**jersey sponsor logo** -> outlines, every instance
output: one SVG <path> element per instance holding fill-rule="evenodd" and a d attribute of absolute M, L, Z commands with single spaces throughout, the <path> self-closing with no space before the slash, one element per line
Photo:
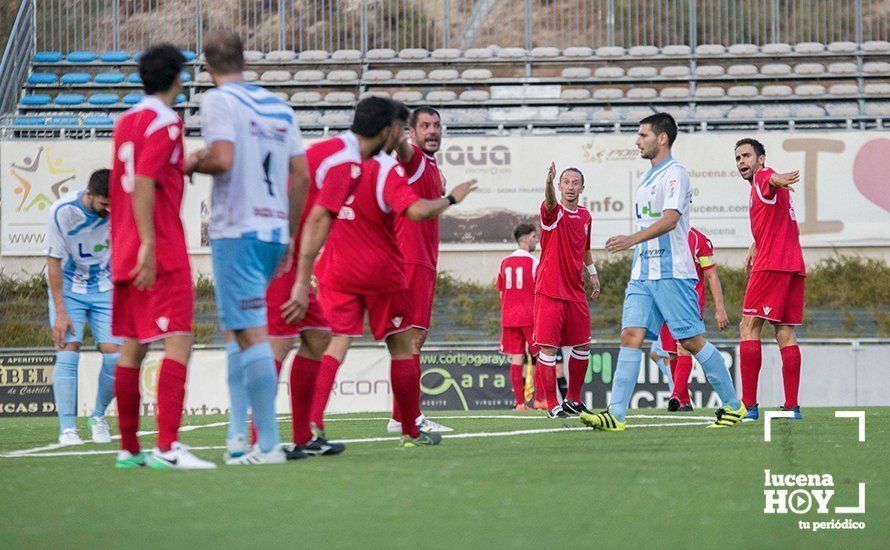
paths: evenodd
<path fill-rule="evenodd" d="M 108 250 L 109 246 L 109 240 L 106 239 L 104 243 L 96 243 L 92 248 L 92 253 L 83 250 L 83 243 L 78 243 L 78 253 L 79 257 L 84 258 L 90 258 L 95 257 L 94 254 L 99 254 L 106 250 Z"/>
<path fill-rule="evenodd" d="M 670 198 L 674 196 L 676 192 L 676 189 L 678 181 L 676 180 L 670 180 L 668 184 L 668 187 L 667 198 Z"/>
<path fill-rule="evenodd" d="M 642 208 L 637 204 L 635 204 L 636 215 L 637 219 L 642 219 L 645 215 L 645 217 L 656 218 L 660 218 L 662 214 L 661 211 L 656 211 L 652 206 L 651 201 L 646 203 Z"/>
<path fill-rule="evenodd" d="M 170 318 L 163 316 L 156 319 L 156 324 L 162 331 L 166 332 L 169 328 Z"/>
<path fill-rule="evenodd" d="M 354 201 L 354 195 L 350 195 L 345 202 L 344 206 L 342 206 L 338 214 L 338 219 L 350 221 L 356 218 L 355 212 L 351 205 Z"/>
<path fill-rule="evenodd" d="M 764 306 L 763 309 L 764 313 L 767 315 L 769 315 L 772 310 L 772 308 L 768 306 Z"/>
<path fill-rule="evenodd" d="M 665 252 L 665 249 L 653 249 L 649 250 L 640 250 L 639 256 L 644 259 L 659 257 L 663 256 Z"/>
<path fill-rule="evenodd" d="M 265 297 L 256 297 L 240 300 L 239 305 L 241 310 L 251 310 L 260 309 L 265 307 Z"/>

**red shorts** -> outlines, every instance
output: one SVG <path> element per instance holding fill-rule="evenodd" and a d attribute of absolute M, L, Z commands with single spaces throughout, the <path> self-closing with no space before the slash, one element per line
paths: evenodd
<path fill-rule="evenodd" d="M 537 346 L 545 346 L 558 348 L 564 346 L 580 346 L 590 342 L 590 312 L 587 303 L 559 299 L 541 294 L 535 294 L 533 343 Z"/>
<path fill-rule="evenodd" d="M 431 316 L 434 300 L 437 274 L 436 270 L 423 265 L 409 263 L 404 266 L 413 306 L 411 318 L 412 326 L 428 331 L 431 323 Z"/>
<path fill-rule="evenodd" d="M 678 344 L 676 340 L 675 340 L 670 331 L 667 323 L 663 323 L 660 333 L 661 349 L 668 353 L 673 354 L 677 354 Z"/>
<path fill-rule="evenodd" d="M 347 293 L 321 286 L 319 290 L 319 300 L 329 321 L 333 334 L 361 338 L 365 311 L 368 312 L 369 325 L 375 339 L 379 341 L 386 339 L 389 335 L 411 329 L 410 317 L 412 308 L 410 293 L 405 289 L 387 293 L 365 294 Z"/>
<path fill-rule="evenodd" d="M 162 339 L 175 334 L 192 334 L 194 315 L 194 290 L 190 270 L 186 270 L 158 273 L 154 284 L 150 290 L 139 290 L 130 282 L 115 283 L 112 307 L 112 335 L 122 338 L 139 340 L 143 344 Z"/>
<path fill-rule="evenodd" d="M 533 332 L 533 326 L 525 326 L 523 327 L 502 327 L 501 341 L 499 350 L 501 354 L 512 355 L 519 355 L 524 354 L 527 349 L 530 355 L 536 356 L 539 351 L 539 347 L 534 345 L 532 336 Z"/>
<path fill-rule="evenodd" d="M 292 270 L 274 279 L 270 283 L 266 293 L 267 325 L 268 334 L 270 338 L 297 338 L 303 330 L 329 330 L 329 324 L 316 297 L 316 293 L 310 289 L 308 310 L 302 319 L 296 323 L 289 323 L 281 316 L 281 306 L 289 299 L 297 271 L 293 267 Z"/>
<path fill-rule="evenodd" d="M 802 325 L 805 290 L 805 276 L 794 272 L 764 271 L 753 272 L 747 284 L 742 311 L 743 315 L 758 317 L 765 319 L 774 324 L 791 325 Z"/>

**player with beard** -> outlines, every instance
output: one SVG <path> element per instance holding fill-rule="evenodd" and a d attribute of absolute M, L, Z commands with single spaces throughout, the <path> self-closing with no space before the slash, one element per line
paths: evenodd
<path fill-rule="evenodd" d="M 420 380 L 420 355 L 429 331 L 436 284 L 439 241 L 439 222 L 437 217 L 421 221 L 413 221 L 402 215 L 395 218 L 395 227 L 401 252 L 404 258 L 409 289 L 412 299 L 413 357 L 416 363 L 417 379 Z M 409 119 L 409 130 L 410 142 L 405 138 L 396 149 L 397 157 L 406 172 L 408 183 L 420 198 L 430 200 L 444 197 L 445 183 L 434 155 L 440 150 L 442 135 L 441 119 L 438 111 L 428 106 L 422 106 L 413 110 Z M 445 432 L 453 430 L 426 418 L 422 414 L 414 421 L 426 432 Z M 392 417 L 386 429 L 391 433 L 401 433 L 401 419 L 398 407 L 394 404 Z"/>

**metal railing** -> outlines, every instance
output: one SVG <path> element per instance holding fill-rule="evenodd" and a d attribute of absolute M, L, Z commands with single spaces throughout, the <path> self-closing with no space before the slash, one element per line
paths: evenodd
<path fill-rule="evenodd" d="M 28 73 L 31 58 L 35 51 L 36 46 L 34 28 L 35 9 L 34 0 L 23 0 L 16 17 L 0 64 L 0 113 L 9 112 L 15 108 L 19 99 L 22 86 Z"/>
<path fill-rule="evenodd" d="M 199 52 L 205 33 L 224 28 L 241 32 L 248 49 L 262 50 L 357 49 L 363 51 L 375 48 L 468 48 L 492 45 L 525 47 L 546 46 L 617 46 L 686 44 L 690 45 L 818 41 L 822 42 L 884 40 L 890 39 L 890 10 L 884 0 L 299 0 L 33 0 L 25 4 L 36 5 L 35 29 L 38 50 L 140 50 L 153 43 L 168 41 Z"/>

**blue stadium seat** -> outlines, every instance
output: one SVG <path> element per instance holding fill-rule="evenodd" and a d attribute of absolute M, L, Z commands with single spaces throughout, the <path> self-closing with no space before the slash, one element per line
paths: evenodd
<path fill-rule="evenodd" d="M 62 75 L 61 80 L 61 84 L 74 85 L 85 84 L 89 83 L 91 77 L 89 73 L 83 72 L 72 72 L 70 73 L 66 73 Z"/>
<path fill-rule="evenodd" d="M 126 79 L 128 83 L 137 84 L 142 84 L 142 81 L 140 76 L 138 72 L 137 72 L 130 74 Z"/>
<path fill-rule="evenodd" d="M 181 79 L 183 83 L 187 83 L 191 81 L 192 77 L 191 73 L 190 73 L 186 71 L 182 71 L 181 75 Z"/>
<path fill-rule="evenodd" d="M 121 101 L 126 105 L 134 105 L 140 102 L 143 96 L 143 92 L 132 92 L 127 94 L 123 97 Z"/>
<path fill-rule="evenodd" d="M 183 93 L 179 93 L 175 99 L 175 103 L 173 104 L 178 104 L 183 103 L 187 101 L 186 95 Z"/>
<path fill-rule="evenodd" d="M 36 53 L 33 57 L 33 61 L 37 63 L 57 63 L 62 61 L 63 57 L 61 53 L 57 51 L 41 51 Z"/>
<path fill-rule="evenodd" d="M 109 71 L 100 73 L 94 76 L 93 81 L 98 84 L 102 84 L 113 85 L 122 83 L 125 79 L 124 74 L 116 71 Z"/>
<path fill-rule="evenodd" d="M 43 106 L 49 105 L 51 100 L 50 96 L 46 94 L 29 94 L 24 96 L 21 100 L 21 105 L 30 107 Z"/>
<path fill-rule="evenodd" d="M 71 63 L 90 63 L 94 62 L 97 58 L 97 54 L 93 52 L 89 51 L 82 50 L 80 51 L 74 51 L 69 53 L 66 57 L 67 61 Z"/>
<path fill-rule="evenodd" d="M 50 126 L 78 126 L 80 122 L 77 116 L 69 115 L 58 115 L 56 116 L 52 116 L 47 118 L 46 124 Z"/>
<path fill-rule="evenodd" d="M 55 84 L 58 80 L 58 76 L 54 73 L 33 73 L 29 75 L 26 82 L 31 85 L 44 85 Z"/>
<path fill-rule="evenodd" d="M 118 94 L 108 93 L 96 93 L 89 96 L 88 101 L 89 105 L 102 106 L 114 105 L 118 103 L 119 99 Z"/>
<path fill-rule="evenodd" d="M 138 53 L 134 54 L 133 59 L 134 61 L 138 62 L 144 52 L 136 52 Z"/>
<path fill-rule="evenodd" d="M 54 100 L 54 104 L 60 106 L 78 106 L 84 104 L 84 97 L 82 94 L 70 93 L 63 93 L 56 96 Z"/>
<path fill-rule="evenodd" d="M 99 56 L 99 60 L 105 63 L 123 63 L 130 60 L 131 56 L 129 52 L 123 51 L 106 51 Z"/>
<path fill-rule="evenodd" d="M 25 115 L 23 116 L 18 116 L 14 117 L 13 122 L 14 126 L 42 126 L 45 122 L 45 116 L 33 116 Z"/>
<path fill-rule="evenodd" d="M 196 58 L 196 53 L 190 50 L 182 50 L 182 53 L 185 58 L 187 62 L 191 62 L 195 60 Z"/>
<path fill-rule="evenodd" d="M 101 114 L 93 114 L 85 117 L 84 116 L 83 123 L 85 126 L 96 127 L 109 127 L 114 125 L 114 119 L 107 115 Z"/>

